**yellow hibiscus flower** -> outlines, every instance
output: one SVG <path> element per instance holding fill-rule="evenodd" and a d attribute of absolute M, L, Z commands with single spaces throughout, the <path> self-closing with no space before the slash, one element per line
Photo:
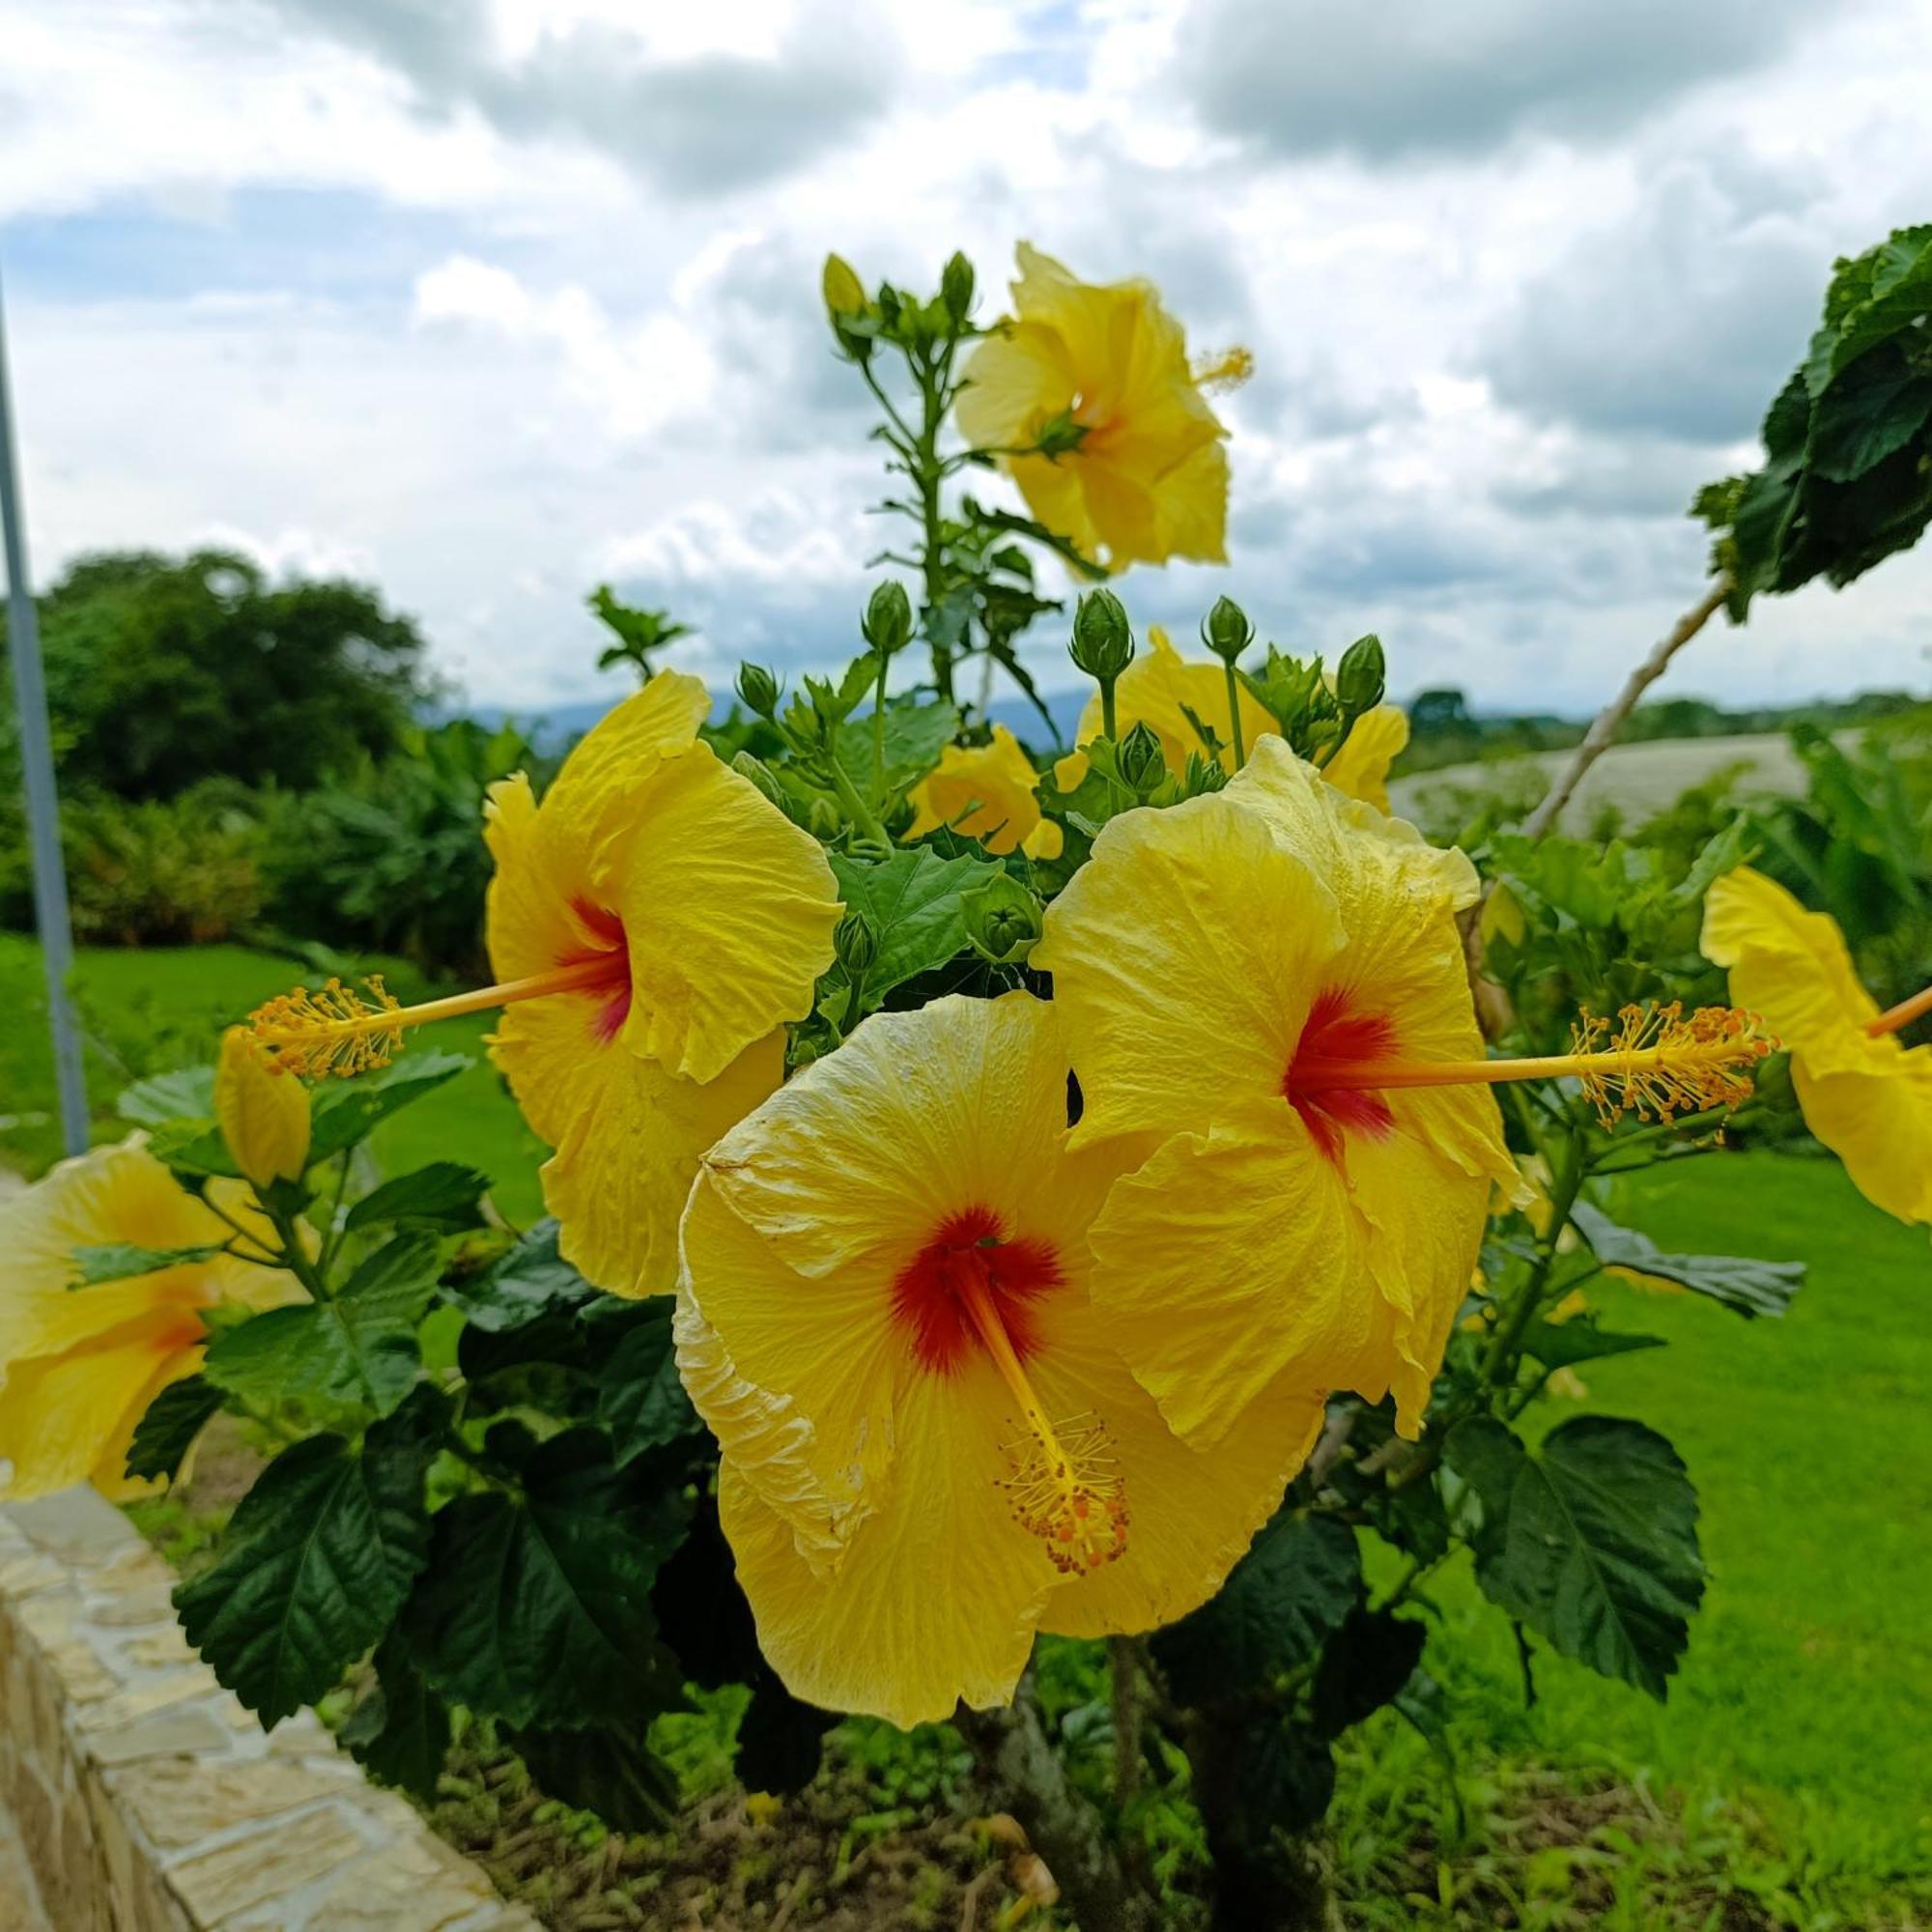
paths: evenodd
<path fill-rule="evenodd" d="M 1733 998 L 1762 1014 L 1789 1049 L 1794 1085 L 1807 1126 L 1838 1156 L 1855 1184 L 1876 1205 L 1906 1222 L 1932 1222 L 1932 1045 L 1902 1046 L 1897 1032 L 1932 1009 L 1932 987 L 1883 1013 L 1860 981 L 1841 932 L 1830 916 L 1806 910 L 1784 887 L 1747 866 L 1717 880 L 1707 895 L 1701 949 L 1714 963 L 1728 968 Z"/>
<path fill-rule="evenodd" d="M 1122 738 L 1138 724 L 1146 724 L 1158 739 L 1168 771 L 1182 778 L 1190 753 L 1206 754 L 1206 745 L 1187 714 L 1191 712 L 1213 730 L 1221 745 L 1218 761 L 1231 774 L 1236 767 L 1225 668 L 1220 663 L 1183 659 L 1162 627 L 1150 626 L 1147 650 L 1126 667 L 1116 686 L 1116 733 Z M 1399 706 L 1383 703 L 1357 717 L 1349 736 L 1321 770 L 1324 779 L 1350 796 L 1389 810 L 1386 781 L 1391 762 L 1408 743 L 1408 721 Z M 1242 743 L 1251 750 L 1264 736 L 1280 736 L 1275 718 L 1243 687 L 1237 686 Z M 1076 733 L 1076 745 L 1084 746 L 1103 733 L 1102 702 L 1096 692 L 1085 705 Z M 1056 781 L 1065 791 L 1074 789 L 1087 770 L 1085 753 L 1076 751 L 1056 765 Z"/>
<path fill-rule="evenodd" d="M 918 816 L 902 838 L 910 842 L 945 825 L 982 843 L 991 854 L 1004 855 L 1019 847 L 1031 858 L 1049 859 L 1060 856 L 1064 837 L 1058 824 L 1042 818 L 1037 802 L 1038 774 L 1009 727 L 995 724 L 990 744 L 972 747 L 947 746 L 937 766 L 909 795 Z"/>
<path fill-rule="evenodd" d="M 132 1432 L 158 1391 L 197 1370 L 205 1338 L 201 1311 L 226 1301 L 260 1310 L 301 1298 L 292 1276 L 242 1258 L 248 1245 L 213 1208 L 185 1192 L 137 1136 L 58 1164 L 41 1182 L 0 1207 L 0 1464 L 11 1464 L 11 1478 L 0 1480 L 0 1498 L 21 1501 L 91 1479 L 109 1498 L 123 1499 L 155 1487 L 127 1478 L 126 1463 Z M 236 1252 L 76 1290 L 76 1248 L 124 1244 L 157 1251 L 231 1244 Z M 272 1241 L 267 1223 L 241 1181 L 212 1180 L 209 1198 L 236 1222 Z"/>
<path fill-rule="evenodd" d="M 675 1280 L 675 1226 L 700 1152 L 781 1082 L 784 1023 L 809 1013 L 815 980 L 833 959 L 832 932 L 840 914 L 836 882 L 820 847 L 696 737 L 710 701 L 697 678 L 665 670 L 603 720 L 574 750 L 540 805 L 522 773 L 491 787 L 485 834 L 497 867 L 488 898 L 487 936 L 497 985 L 403 1009 L 377 985 L 370 1000 L 339 986 L 275 1001 L 255 1015 L 255 1033 L 302 1071 L 354 1071 L 387 1058 L 409 1026 L 495 1007 L 508 1009 L 490 1044 L 533 1129 L 556 1151 L 541 1171 L 546 1203 L 560 1224 L 560 1252 L 595 1284 L 623 1294 L 669 1292 Z"/>
<path fill-rule="evenodd" d="M 1319 1430 L 1322 1404 L 1312 1391 L 1262 1407 L 1230 1430 L 1211 1463 L 1173 1436 L 1116 1351 L 1094 1296 L 1087 1231 L 1120 1157 L 1068 1150 L 1065 1058 L 1052 1007 L 1020 992 L 988 1002 L 950 996 L 918 1011 L 874 1015 L 736 1127 L 705 1157 L 683 1225 L 678 1360 L 689 1391 L 721 1441 L 720 1509 L 767 1657 L 800 1697 L 909 1724 L 1009 1699 L 1037 1629 L 1091 1635 L 1157 1627 L 1207 1600 L 1275 1506 Z"/>
<path fill-rule="evenodd" d="M 1086 866 L 1050 908 L 1031 963 L 1051 974 L 1084 1102 L 1075 1146 L 1154 1135 L 1159 1149 L 1116 1183 L 1092 1228 L 1096 1300 L 1114 1340 L 1173 1428 L 1190 1440 L 1209 1443 L 1253 1408 L 1336 1387 L 1395 1399 L 1401 1432 L 1416 1435 L 1447 1335 L 1472 1276 L 1493 1184 L 1519 1189 L 1488 1084 L 1576 1073 L 1607 1116 L 1739 1096 L 1765 1043 L 1733 1014 L 1630 1013 L 1603 1050 L 1591 1022 L 1574 1054 L 1516 1062 L 1484 1059 L 1455 918 L 1479 890 L 1468 860 L 1326 784 L 1278 738 L 1268 738 L 1223 792 L 1110 821 Z"/>
<path fill-rule="evenodd" d="M 1099 286 L 1082 283 L 1059 263 L 1023 242 L 1017 248 L 1018 278 L 1011 285 L 1015 315 L 979 346 L 967 364 L 956 414 L 961 432 L 976 447 L 995 450 L 1039 522 L 1113 571 L 1136 561 L 1162 563 L 1173 557 L 1224 562 L 1229 466 L 1221 443 L 1227 432 L 1205 399 L 1204 384 L 1237 381 L 1246 375 L 1250 358 L 1236 351 L 1210 370 L 1190 369 L 1182 330 L 1145 280 Z M 1075 439 L 1053 455 L 1028 453 L 1057 427 Z"/>

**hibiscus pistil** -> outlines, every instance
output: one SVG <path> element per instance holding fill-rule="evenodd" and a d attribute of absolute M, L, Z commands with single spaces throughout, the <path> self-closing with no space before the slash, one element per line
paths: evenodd
<path fill-rule="evenodd" d="M 1871 1037 L 1881 1037 L 1896 1033 L 1915 1020 L 1932 1012 L 1932 985 L 1927 987 L 1881 1013 L 1863 1029 Z"/>

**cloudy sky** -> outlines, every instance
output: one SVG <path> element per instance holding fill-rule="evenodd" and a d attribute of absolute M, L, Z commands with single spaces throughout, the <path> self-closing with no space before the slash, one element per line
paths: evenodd
<path fill-rule="evenodd" d="M 423 621 L 439 667 L 471 700 L 531 708 L 615 694 L 582 598 L 602 578 L 701 626 L 681 661 L 717 677 L 744 654 L 795 670 L 846 655 L 880 529 L 866 399 L 824 337 L 816 265 L 835 246 L 867 276 L 929 284 L 950 248 L 963 245 L 996 296 L 1019 236 L 1094 279 L 1151 275 L 1203 349 L 1251 345 L 1259 375 L 1224 408 L 1234 431 L 1231 568 L 1137 571 L 1122 586 L 1137 618 L 1188 628 L 1225 588 L 1285 645 L 1336 648 L 1368 628 L 1383 634 L 1397 690 L 1458 682 L 1483 704 L 1587 710 L 1700 589 L 1705 542 L 1682 511 L 1698 483 L 1750 461 L 1762 409 L 1802 354 L 1832 258 L 1932 213 L 1932 6 L 1925 0 L 0 0 L 0 239 L 36 566 L 43 579 L 86 548 L 223 540 L 285 569 L 355 571 Z M 1840 594 L 1815 587 L 1699 641 L 1676 688 L 1743 701 L 1932 680 L 1932 545 Z M 1046 683 L 1072 681 L 1049 626 L 1034 646 Z"/>

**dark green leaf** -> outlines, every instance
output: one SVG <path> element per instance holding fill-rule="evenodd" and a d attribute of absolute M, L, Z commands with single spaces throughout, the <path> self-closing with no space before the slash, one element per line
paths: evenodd
<path fill-rule="evenodd" d="M 937 765 L 942 751 L 957 734 L 960 720 L 956 708 L 950 703 L 902 697 L 889 700 L 885 715 L 885 769 L 888 785 L 897 785 L 922 776 Z M 873 766 L 874 717 L 869 714 L 841 723 L 835 737 L 839 765 L 864 788 L 869 786 Z"/>
<path fill-rule="evenodd" d="M 1397 1697 L 1413 1674 L 1427 1639 L 1422 1623 L 1358 1605 L 1330 1636 L 1321 1653 L 1312 1688 L 1312 1717 L 1322 1735 L 1333 1739 Z"/>
<path fill-rule="evenodd" d="M 374 1661 L 379 1685 L 354 1712 L 337 1734 L 360 1764 L 384 1783 L 401 1788 L 426 1800 L 435 1797 L 451 1741 L 451 1719 L 447 1707 L 432 1692 L 398 1634 L 392 1631 L 378 1647 Z"/>
<path fill-rule="evenodd" d="M 763 1669 L 738 1732 L 736 1765 L 739 1780 L 747 1790 L 773 1793 L 793 1793 L 810 1781 L 820 1766 L 824 1734 L 839 1721 L 838 1716 L 794 1698 L 773 1672 Z"/>
<path fill-rule="evenodd" d="M 1572 1210 L 1571 1220 L 1604 1264 L 1660 1278 L 1707 1296 L 1747 1317 L 1781 1317 L 1804 1283 L 1807 1269 L 1803 1262 L 1778 1263 L 1745 1257 L 1719 1257 L 1666 1254 L 1641 1233 L 1624 1228 L 1597 1209 L 1579 1202 Z"/>
<path fill-rule="evenodd" d="M 617 1710 L 642 1717 L 679 1704 L 683 1673 L 658 1637 L 649 1596 L 656 1570 L 683 1534 L 682 1504 L 646 1513 L 628 1495 L 601 1432 L 579 1428 L 531 1451 L 522 1469 L 522 1494 L 497 1492 L 461 1498 L 437 1515 L 432 1557 L 409 1608 L 408 1624 L 431 1683 L 449 1699 L 519 1726 L 584 1726 Z"/>
<path fill-rule="evenodd" d="M 151 1403 L 132 1435 L 126 1468 L 127 1475 L 137 1480 L 173 1479 L 204 1426 L 221 1406 L 221 1392 L 198 1375 L 168 1384 Z"/>
<path fill-rule="evenodd" d="M 1525 1331 L 1523 1345 L 1525 1351 L 1546 1368 L 1552 1370 L 1582 1362 L 1664 1346 L 1662 1338 L 1648 1335 L 1616 1333 L 1599 1328 L 1592 1317 L 1578 1316 L 1558 1324 L 1536 1319 Z"/>
<path fill-rule="evenodd" d="M 675 1776 L 641 1738 L 600 1727 L 562 1730 L 512 1729 L 508 1740 L 525 1761 L 536 1784 L 547 1796 L 594 1814 L 611 1829 L 626 1833 L 660 1832 L 675 1816 L 678 1795 Z"/>
<path fill-rule="evenodd" d="M 622 1321 L 611 1323 L 619 1338 L 605 1356 L 597 1378 L 597 1415 L 611 1435 L 619 1469 L 639 1456 L 674 1440 L 700 1426 L 677 1372 L 671 1327 L 671 1305 L 668 1299 L 635 1310 L 624 1309 Z"/>
<path fill-rule="evenodd" d="M 1357 1602 L 1361 1588 L 1360 1556 L 1352 1530 L 1331 1519 L 1282 1514 L 1264 1528 L 1212 1601 L 1153 1637 L 1153 1652 L 1180 1703 L 1201 1704 L 1247 1696 L 1269 1679 L 1313 1658 Z"/>
<path fill-rule="evenodd" d="M 1216 1857 L 1217 1877 L 1226 1878 L 1230 1866 L 1249 1883 L 1264 1882 L 1271 1841 L 1277 1833 L 1301 1833 L 1321 1822 L 1334 1794 L 1335 1771 L 1330 1744 L 1304 1723 L 1267 1712 L 1256 1712 L 1218 1727 L 1204 1769 L 1199 1794 Z M 1253 1908 L 1227 1921 L 1232 1924 L 1265 1923 Z"/>
<path fill-rule="evenodd" d="M 595 1293 L 577 1270 L 559 1257 L 556 1221 L 548 1218 L 535 1224 L 524 1237 L 475 1280 L 444 1288 L 445 1298 L 464 1310 L 472 1327 L 493 1335 L 516 1329 L 551 1311 L 576 1309 Z"/>
<path fill-rule="evenodd" d="M 489 1176 L 455 1162 L 437 1162 L 384 1182 L 354 1205 L 346 1218 L 346 1227 L 354 1233 L 381 1223 L 420 1225 L 447 1232 L 459 1232 L 484 1225 L 477 1205 L 491 1185 Z"/>
<path fill-rule="evenodd" d="M 1833 481 L 1849 482 L 1858 479 L 1913 440 L 1932 415 L 1932 378 L 1918 370 L 1897 344 L 1886 344 L 1841 376 L 1812 409 L 1808 456 L 1814 473 Z"/>
<path fill-rule="evenodd" d="M 78 1269 L 69 1288 L 80 1289 L 104 1283 L 141 1276 L 176 1266 L 204 1264 L 225 1251 L 225 1244 L 209 1244 L 156 1250 L 126 1242 L 77 1247 L 71 1253 Z"/>
<path fill-rule="evenodd" d="M 348 1080 L 335 1081 L 316 1090 L 312 1102 L 311 1160 L 317 1160 L 361 1142 L 381 1122 L 474 1064 L 465 1055 L 432 1051 L 410 1052 L 386 1066 Z"/>
<path fill-rule="evenodd" d="M 1492 1602 L 1542 1634 L 1566 1655 L 1662 1698 L 1689 1640 L 1688 1621 L 1701 1600 L 1706 1577 L 1696 1536 L 1697 1499 L 1682 1463 L 1663 1437 L 1634 1422 L 1586 1415 L 1553 1430 L 1534 1456 L 1501 1423 L 1481 1416 L 1457 1425 L 1447 1441 L 1447 1459 L 1482 1500 L 1483 1523 L 1476 1545 L 1477 1581 Z"/>
<path fill-rule="evenodd" d="M 271 1463 L 235 1513 L 219 1561 L 174 1592 L 185 1632 L 222 1681 L 270 1726 L 324 1694 L 388 1625 L 422 1564 L 430 1541 L 422 1492 L 429 1447 L 413 1426 L 372 1429 L 360 1456 L 339 1435 L 322 1434 L 297 1444 Z"/>
<path fill-rule="evenodd" d="M 981 877 L 984 862 L 964 856 L 946 860 L 924 845 L 899 850 L 882 864 L 870 864 L 837 852 L 830 858 L 847 910 L 864 915 L 878 934 L 877 953 L 865 974 L 863 1010 L 873 1011 L 889 990 L 919 974 L 945 964 L 968 946 L 962 894 Z"/>

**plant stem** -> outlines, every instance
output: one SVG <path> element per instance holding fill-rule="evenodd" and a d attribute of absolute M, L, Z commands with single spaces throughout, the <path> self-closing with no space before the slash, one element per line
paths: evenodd
<path fill-rule="evenodd" d="M 874 696 L 873 739 L 873 796 L 882 801 L 885 797 L 885 742 L 887 680 L 890 662 L 882 649 Z"/>
<path fill-rule="evenodd" d="M 1224 665 L 1230 709 L 1232 740 L 1236 757 L 1236 766 L 1238 770 L 1245 762 L 1245 750 L 1238 699 L 1239 689 L 1236 671 L 1233 662 Z"/>
<path fill-rule="evenodd" d="M 1108 677 L 1100 680 L 1103 735 L 1111 742 L 1117 742 L 1116 678 Z"/>
<path fill-rule="evenodd" d="M 1505 1386 L 1505 1371 L 1513 1378 L 1516 1354 L 1522 1337 L 1541 1301 L 1560 1240 L 1584 1178 L 1584 1160 L 1580 1135 L 1574 1128 L 1551 1165 L 1548 1226 L 1539 1241 L 1536 1259 L 1493 1337 L 1483 1365 L 1483 1382 L 1492 1391 Z"/>
<path fill-rule="evenodd" d="M 1522 827 L 1526 837 L 1538 840 L 1550 831 L 1592 765 L 1615 740 L 1644 691 L 1662 675 L 1678 650 L 1690 640 L 1724 604 L 1732 587 L 1730 578 L 1721 575 L 1704 598 L 1692 608 L 1634 669 L 1612 701 L 1596 717 L 1567 766 Z"/>

